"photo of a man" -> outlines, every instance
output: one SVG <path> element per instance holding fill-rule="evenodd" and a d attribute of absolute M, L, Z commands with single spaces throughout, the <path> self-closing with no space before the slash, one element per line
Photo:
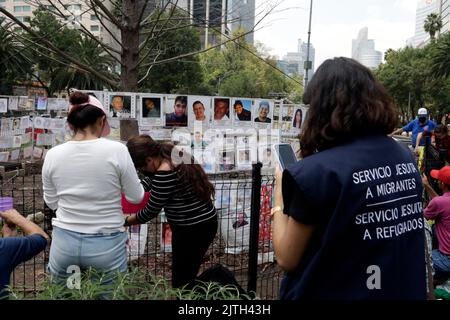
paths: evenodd
<path fill-rule="evenodd" d="M 259 104 L 258 111 L 257 109 L 258 115 L 258 116 L 254 121 L 258 123 L 271 123 L 271 118 L 268 117 L 268 116 L 270 112 L 270 105 L 268 101 L 261 101 Z"/>
<path fill-rule="evenodd" d="M 109 100 L 109 116 L 115 118 L 130 118 L 131 116 L 131 96 L 119 95 L 110 95 Z"/>
<path fill-rule="evenodd" d="M 146 98 L 142 98 L 142 104 L 141 108 L 142 112 L 142 117 L 145 118 L 160 118 L 161 116 L 161 98 L 153 97 L 144 97 Z"/>
<path fill-rule="evenodd" d="M 171 113 L 166 114 L 166 126 L 171 127 L 186 127 L 187 125 L 188 119 L 186 111 L 187 111 L 187 96 L 177 96 L 175 99 L 173 107 L 173 112 Z"/>
<path fill-rule="evenodd" d="M 224 98 L 215 98 L 214 101 L 214 120 L 217 121 L 228 120 L 230 119 L 229 114 L 230 99 Z"/>

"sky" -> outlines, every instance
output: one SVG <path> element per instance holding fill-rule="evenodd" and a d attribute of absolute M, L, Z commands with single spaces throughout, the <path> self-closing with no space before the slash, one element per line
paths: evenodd
<path fill-rule="evenodd" d="M 375 39 L 375 49 L 384 53 L 389 48 L 397 49 L 404 47 L 408 38 L 414 37 L 415 23 L 415 14 L 418 0 L 313 0 L 313 11 L 311 41 L 316 50 L 316 69 L 324 60 L 337 56 L 344 56 L 351 57 L 352 39 L 356 38 L 360 29 L 364 27 L 369 27 L 369 39 Z M 311 0 L 256 0 L 257 22 L 262 17 L 261 13 L 266 12 L 270 5 L 282 3 L 256 26 L 255 40 L 262 43 L 271 55 L 276 55 L 281 58 L 288 52 L 297 52 L 297 40 L 300 38 L 306 42 L 308 34 L 309 6 Z"/>

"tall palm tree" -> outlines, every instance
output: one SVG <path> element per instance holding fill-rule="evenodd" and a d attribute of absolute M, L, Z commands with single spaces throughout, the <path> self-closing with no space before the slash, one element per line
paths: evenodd
<path fill-rule="evenodd" d="M 55 71 L 56 73 L 49 88 L 54 92 L 71 88 L 76 88 L 82 90 L 102 90 L 110 87 L 107 83 L 90 73 L 80 69 L 75 64 L 71 64 L 68 66 L 61 66 Z M 106 54 L 101 46 L 95 41 L 87 37 L 81 37 L 79 41 L 73 45 L 72 51 L 77 53 L 77 59 L 81 62 L 99 71 L 112 73 L 113 65 L 111 57 Z"/>
<path fill-rule="evenodd" d="M 424 24 L 424 30 L 428 33 L 430 34 L 430 37 L 433 41 L 435 39 L 435 35 L 442 29 L 443 25 L 442 19 L 439 14 L 434 13 L 430 13 L 427 17 Z"/>
<path fill-rule="evenodd" d="M 446 33 L 445 35 L 441 36 L 437 42 L 432 54 L 432 58 L 431 71 L 438 77 L 450 77 L 450 33 Z"/>
<path fill-rule="evenodd" d="M 23 45 L 15 39 L 11 31 L 12 25 L 11 23 L 4 23 L 4 19 L 0 19 L 0 79 L 4 79 L 8 77 L 15 81 L 25 79 L 27 71 L 31 63 L 30 59 L 25 55 Z"/>

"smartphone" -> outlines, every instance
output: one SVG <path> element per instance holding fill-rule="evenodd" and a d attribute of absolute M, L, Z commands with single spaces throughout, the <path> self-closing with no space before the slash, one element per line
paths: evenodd
<path fill-rule="evenodd" d="M 291 145 L 289 144 L 274 144 L 272 147 L 275 155 L 282 170 L 286 169 L 286 167 L 297 162 L 297 158 L 293 149 Z"/>

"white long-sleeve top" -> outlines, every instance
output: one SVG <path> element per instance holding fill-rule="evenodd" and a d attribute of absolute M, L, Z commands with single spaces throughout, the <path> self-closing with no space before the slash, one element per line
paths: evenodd
<path fill-rule="evenodd" d="M 95 140 L 81 141 L 70 141 L 50 149 L 46 155 L 42 171 L 44 199 L 48 206 L 53 210 L 57 209 L 56 216 L 52 221 L 53 225 L 63 229 L 86 234 L 105 233 L 124 231 L 124 218 L 121 203 L 121 191 L 130 203 L 140 203 L 144 196 L 144 190 L 141 184 L 126 146 L 118 142 L 100 138 Z"/>

